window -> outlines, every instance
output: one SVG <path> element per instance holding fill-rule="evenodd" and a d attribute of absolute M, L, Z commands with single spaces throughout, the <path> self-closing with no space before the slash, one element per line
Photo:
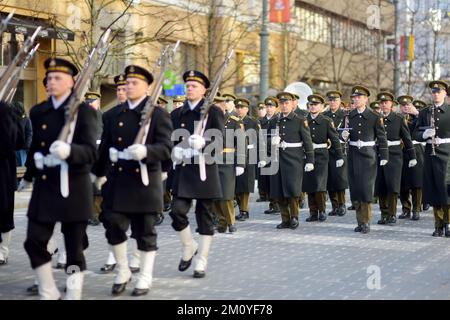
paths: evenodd
<path fill-rule="evenodd" d="M 238 79 L 239 85 L 248 85 L 259 84 L 260 80 L 260 65 L 259 56 L 243 52 L 239 52 L 237 55 L 238 66 L 237 64 L 238 72 Z"/>
<path fill-rule="evenodd" d="M 362 53 L 374 56 L 377 56 L 378 34 L 378 30 L 369 30 L 363 25 L 344 17 L 329 13 L 319 9 L 308 7 L 301 3 L 300 5 L 295 7 L 295 15 L 296 23 L 300 30 L 300 37 L 305 40 L 322 43 L 330 45 L 332 44 L 337 48 L 341 48 L 356 53 Z"/>

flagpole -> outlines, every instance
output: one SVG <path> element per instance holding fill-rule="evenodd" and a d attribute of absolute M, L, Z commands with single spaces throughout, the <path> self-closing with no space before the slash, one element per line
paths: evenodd
<path fill-rule="evenodd" d="M 269 84 L 269 43 L 268 20 L 268 0 L 262 0 L 262 23 L 260 35 L 260 95 L 259 100 L 262 101 L 266 98 L 268 94 Z"/>

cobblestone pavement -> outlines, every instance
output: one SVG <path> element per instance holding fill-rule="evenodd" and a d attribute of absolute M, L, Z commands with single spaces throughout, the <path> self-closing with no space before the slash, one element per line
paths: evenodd
<path fill-rule="evenodd" d="M 373 205 L 373 211 L 371 232 L 367 235 L 353 232 L 355 225 L 355 211 L 349 211 L 345 217 L 328 217 L 326 222 L 306 223 L 307 209 L 301 210 L 300 227 L 296 230 L 278 230 L 274 227 L 280 222 L 280 215 L 267 215 L 263 213 L 269 203 L 255 202 L 255 194 L 251 196 L 250 219 L 244 222 L 237 222 L 237 233 L 215 234 L 208 264 L 207 276 L 203 279 L 192 279 L 192 268 L 183 273 L 177 270 L 181 250 L 178 235 L 171 227 L 171 220 L 167 213 L 163 224 L 158 227 L 158 250 L 156 258 L 153 287 L 147 296 L 136 298 L 130 296 L 134 281 L 129 285 L 125 294 L 119 297 L 111 297 L 110 292 L 114 275 L 98 272 L 108 255 L 103 226 L 88 227 L 90 246 L 86 253 L 88 266 L 83 293 L 83 299 L 194 299 L 215 299 L 219 300 L 240 299 L 273 299 L 277 300 L 314 299 L 450 299 L 450 239 L 431 237 L 433 226 L 432 209 L 423 214 L 420 222 L 398 220 L 396 226 L 380 226 L 376 224 L 380 216 L 378 205 Z M 9 264 L 0 267 L 0 299 L 38 299 L 26 295 L 25 289 L 33 283 L 33 273 L 23 246 L 27 221 L 26 216 L 27 203 L 30 193 L 17 194 L 15 218 L 16 226 L 13 235 Z M 61 270 L 54 271 L 60 289 L 64 288 L 66 278 Z M 195 216 L 191 211 L 190 218 L 195 230 Z"/>

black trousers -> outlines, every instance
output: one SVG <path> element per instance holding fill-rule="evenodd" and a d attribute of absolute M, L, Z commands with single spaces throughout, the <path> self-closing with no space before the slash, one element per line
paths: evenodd
<path fill-rule="evenodd" d="M 195 214 L 198 227 L 198 233 L 202 235 L 214 235 L 213 212 L 213 200 L 197 199 L 196 202 Z M 189 224 L 188 216 L 187 215 L 191 207 L 193 199 L 190 199 L 174 197 L 172 205 L 172 209 L 170 213 L 172 220 L 172 226 L 175 231 L 181 231 L 186 228 Z"/>
<path fill-rule="evenodd" d="M 0 211 L 0 233 L 5 233 L 10 231 L 14 229 L 15 228 L 14 221 L 13 217 L 14 209 L 10 210 Z"/>
<path fill-rule="evenodd" d="M 157 214 L 155 213 L 135 213 L 135 214 L 106 211 L 103 216 L 103 223 L 106 230 L 106 237 L 110 245 L 117 245 L 126 241 L 128 238 L 126 234 L 127 230 L 131 226 L 132 237 L 136 239 L 138 250 L 148 252 L 157 250 L 157 234 L 155 226 Z"/>
<path fill-rule="evenodd" d="M 57 222 L 40 222 L 30 219 L 29 218 L 27 230 L 27 237 L 24 244 L 25 249 L 30 259 L 31 265 L 33 269 L 38 267 L 51 261 L 51 256 L 47 249 L 47 245 L 53 233 L 55 224 Z M 86 232 L 87 222 L 61 222 L 61 232 L 63 232 L 67 258 L 66 271 L 72 272 L 74 267 L 78 267 L 80 272 L 86 270 L 86 263 L 83 251 L 88 247 L 88 240 Z"/>

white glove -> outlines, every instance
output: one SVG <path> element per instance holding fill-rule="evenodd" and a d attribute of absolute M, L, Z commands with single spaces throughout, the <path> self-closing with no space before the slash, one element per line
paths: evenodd
<path fill-rule="evenodd" d="M 57 140 L 52 143 L 49 150 L 52 155 L 57 158 L 61 160 L 65 160 L 70 156 L 71 148 L 70 144 L 67 143 L 63 141 Z"/>
<path fill-rule="evenodd" d="M 18 186 L 17 191 L 20 192 L 24 191 L 26 189 L 31 188 L 32 182 L 30 182 L 24 179 L 21 179 L 21 180 Z"/>
<path fill-rule="evenodd" d="M 146 145 L 138 144 L 133 144 L 127 148 L 128 152 L 134 160 L 139 161 L 140 161 L 147 157 L 147 148 L 144 146 Z"/>
<path fill-rule="evenodd" d="M 281 138 L 278 136 L 273 136 L 271 139 L 271 144 L 275 146 L 278 146 L 281 142 Z"/>
<path fill-rule="evenodd" d="M 236 167 L 236 176 L 239 176 L 243 174 L 244 172 L 244 168 L 240 167 Z"/>
<path fill-rule="evenodd" d="M 191 135 L 188 140 L 189 144 L 190 147 L 195 150 L 199 150 L 203 148 L 204 147 L 206 143 L 205 139 L 201 136 L 196 134 L 192 135 Z"/>
<path fill-rule="evenodd" d="M 184 152 L 183 153 L 183 148 L 176 146 L 172 149 L 172 155 L 171 157 L 173 162 L 175 163 L 179 163 L 183 160 L 183 156 Z"/>
<path fill-rule="evenodd" d="M 262 168 L 266 166 L 267 164 L 267 162 L 263 160 L 262 160 L 258 162 L 258 168 Z"/>
<path fill-rule="evenodd" d="M 339 168 L 343 166 L 344 164 L 344 160 L 342 159 L 340 159 L 336 161 L 336 167 Z"/>
<path fill-rule="evenodd" d="M 347 140 L 349 138 L 350 134 L 351 133 L 347 130 L 343 130 L 341 135 L 344 140 Z"/>
<path fill-rule="evenodd" d="M 162 183 L 163 182 L 168 178 L 168 173 L 166 172 L 162 172 L 161 179 Z"/>
<path fill-rule="evenodd" d="M 423 134 L 423 139 L 426 140 L 426 139 L 434 137 L 436 134 L 436 130 L 434 129 L 426 129 Z"/>
<path fill-rule="evenodd" d="M 388 162 L 388 160 L 381 160 L 380 162 L 380 166 L 385 166 Z"/>
<path fill-rule="evenodd" d="M 304 167 L 305 172 L 309 172 L 314 170 L 314 164 L 310 163 L 306 163 L 305 168 Z"/>
<path fill-rule="evenodd" d="M 94 182 L 95 187 L 97 190 L 101 190 L 101 189 L 105 182 L 106 184 L 107 179 L 104 175 L 103 177 L 96 177 L 95 181 Z"/>
<path fill-rule="evenodd" d="M 417 164 L 417 160 L 415 159 L 413 159 L 409 161 L 408 167 L 411 168 L 416 166 Z"/>

